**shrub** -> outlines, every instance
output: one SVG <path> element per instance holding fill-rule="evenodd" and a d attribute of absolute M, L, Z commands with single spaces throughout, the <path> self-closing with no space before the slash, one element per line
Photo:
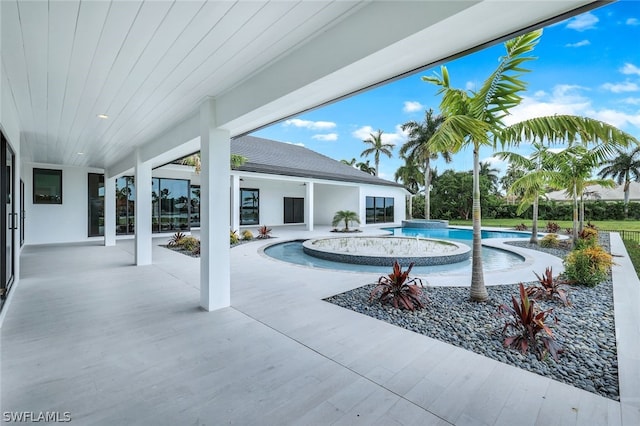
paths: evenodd
<path fill-rule="evenodd" d="M 548 221 L 546 225 L 545 232 L 549 233 L 553 233 L 555 234 L 559 232 L 561 228 L 560 229 L 560 225 L 556 222 L 554 222 Z"/>
<path fill-rule="evenodd" d="M 530 348 L 535 351 L 538 359 L 544 359 L 548 353 L 557 361 L 558 355 L 562 350 L 555 339 L 551 330 L 545 323 L 548 316 L 552 313 L 552 309 L 542 311 L 537 308 L 534 301 L 529 299 L 523 284 L 519 283 L 520 297 L 519 301 L 512 295 L 512 307 L 505 304 L 500 305 L 499 312 L 503 315 L 508 314 L 509 318 L 506 322 L 503 330 L 503 334 L 508 333 L 503 342 L 503 346 L 518 349 L 525 355 Z"/>
<path fill-rule="evenodd" d="M 531 286 L 526 288 L 527 295 L 537 300 L 547 300 L 558 299 L 566 306 L 570 306 L 571 304 L 567 297 L 567 291 L 561 287 L 567 282 L 558 279 L 554 279 L 551 267 L 547 267 L 543 275 L 541 276 L 534 272 L 539 282 L 537 286 Z"/>
<path fill-rule="evenodd" d="M 414 264 L 413 261 L 404 272 L 396 259 L 393 266 L 393 271 L 387 276 L 380 277 L 376 286 L 371 292 L 369 300 L 370 301 L 377 297 L 381 303 L 391 303 L 394 308 L 412 310 L 425 307 L 420 299 L 423 286 L 422 281 L 418 278 L 409 279 L 409 274 Z"/>
<path fill-rule="evenodd" d="M 242 239 L 245 240 L 252 240 L 254 237 L 253 233 L 249 230 L 247 229 L 242 232 Z"/>
<path fill-rule="evenodd" d="M 559 245 L 559 238 L 557 234 L 553 233 L 552 234 L 548 234 L 543 237 L 540 241 L 540 246 L 544 248 L 557 248 Z"/>
<path fill-rule="evenodd" d="M 181 245 L 182 241 L 186 236 L 184 233 L 180 232 L 176 232 L 169 240 L 167 245 L 170 247 L 177 247 Z"/>
<path fill-rule="evenodd" d="M 189 251 L 193 251 L 195 248 L 200 246 L 200 240 L 195 237 L 191 236 L 186 236 L 181 240 L 180 247 L 185 250 Z"/>
<path fill-rule="evenodd" d="M 515 225 L 514 228 L 515 230 L 520 231 L 524 231 L 528 230 L 528 228 L 526 224 L 522 223 L 521 224 Z"/>
<path fill-rule="evenodd" d="M 571 283 L 593 287 L 606 279 L 608 270 L 613 264 L 612 256 L 608 253 L 600 246 L 596 244 L 581 249 L 577 249 L 568 254 L 564 261 L 565 271 L 565 275 Z"/>
<path fill-rule="evenodd" d="M 239 242 L 240 238 L 238 234 L 237 230 L 230 230 L 230 243 L 231 245 L 236 244 Z"/>
<path fill-rule="evenodd" d="M 260 239 L 264 239 L 271 238 L 270 231 L 271 233 L 272 229 L 267 227 L 268 226 L 264 225 L 258 228 L 258 234 L 257 238 Z"/>

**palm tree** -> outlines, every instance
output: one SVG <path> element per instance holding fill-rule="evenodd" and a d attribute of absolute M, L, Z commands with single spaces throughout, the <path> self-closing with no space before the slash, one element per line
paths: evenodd
<path fill-rule="evenodd" d="M 378 130 L 377 134 L 370 134 L 369 138 L 362 141 L 371 147 L 365 149 L 360 155 L 364 157 L 374 154 L 375 172 L 375 176 L 379 176 L 379 166 L 380 154 L 383 154 L 390 158 L 391 158 L 392 154 L 393 145 L 382 141 L 383 130 Z"/>
<path fill-rule="evenodd" d="M 200 152 L 196 153 L 178 160 L 180 164 L 194 167 L 196 174 L 199 174 L 201 170 L 201 158 Z M 246 163 L 247 159 L 246 157 L 236 154 L 231 154 L 230 159 L 230 168 L 235 169 L 241 166 Z"/>
<path fill-rule="evenodd" d="M 499 180 L 500 188 L 504 190 L 508 194 L 514 182 L 524 176 L 527 170 L 520 167 L 513 163 L 509 163 L 509 164 L 505 173 Z M 523 195 L 512 191 L 513 195 L 517 197 Z"/>
<path fill-rule="evenodd" d="M 401 156 L 401 158 L 405 160 L 405 164 L 398 168 L 394 175 L 394 179 L 396 182 L 401 181 L 406 189 L 412 194 L 416 194 L 419 192 L 420 186 L 424 184 L 424 180 L 425 176 L 420 169 L 415 160 L 415 157 L 411 156 L 407 157 Z"/>
<path fill-rule="evenodd" d="M 408 140 L 400 149 L 400 155 L 406 158 L 414 157 L 417 161 L 421 161 L 424 166 L 423 168 L 425 192 L 425 219 L 430 219 L 430 197 L 431 175 L 430 160 L 436 160 L 441 153 L 446 162 L 451 162 L 451 157 L 447 151 L 440 152 L 433 149 L 430 145 L 430 140 L 434 133 L 444 120 L 444 117 L 440 115 L 434 117 L 432 108 L 424 113 L 426 114 L 423 122 L 410 121 L 402 125 L 403 131 L 408 131 Z"/>
<path fill-rule="evenodd" d="M 534 142 L 532 145 L 534 152 L 528 157 L 516 153 L 503 151 L 495 153 L 494 156 L 507 161 L 513 166 L 515 170 L 525 171 L 520 177 L 514 180 L 508 190 L 510 194 L 520 193 L 522 197 L 521 202 L 517 210 L 517 214 L 521 213 L 530 205 L 532 205 L 532 227 L 530 243 L 537 244 L 539 199 L 544 192 L 548 184 L 545 174 L 539 173 L 544 167 L 548 167 L 549 151 L 541 142 Z"/>
<path fill-rule="evenodd" d="M 356 158 L 352 158 L 350 161 L 343 159 L 340 160 L 340 162 L 349 166 L 350 166 L 354 167 L 356 164 Z"/>
<path fill-rule="evenodd" d="M 525 90 L 526 84 L 520 78 L 520 74 L 527 71 L 522 67 L 523 63 L 535 59 L 526 55 L 533 50 L 541 34 L 540 29 L 505 42 L 506 55 L 502 57 L 497 68 L 485 81 L 477 93 L 451 87 L 447 68 L 443 66 L 441 70 L 442 76 L 423 77 L 424 81 L 440 86 L 439 93 L 442 97 L 440 108 L 445 118 L 430 140 L 433 151 L 455 153 L 467 146 L 473 147 L 473 237 L 472 270 L 470 294 L 473 301 L 484 301 L 489 298 L 484 282 L 482 260 L 480 190 L 479 173 L 480 169 L 479 158 L 481 146 L 492 146 L 490 135 L 498 133 L 503 126 L 502 120 L 508 113 L 510 108 L 517 106 L 522 99 L 519 93 Z"/>
<path fill-rule="evenodd" d="M 360 220 L 356 212 L 346 210 L 342 210 L 335 213 L 333 219 L 332 226 L 336 227 L 339 223 L 344 221 L 345 227 L 345 231 L 349 231 L 349 223 L 352 222 L 360 223 Z"/>
<path fill-rule="evenodd" d="M 485 176 L 489 182 L 492 190 L 495 193 L 498 189 L 498 183 L 499 179 L 498 172 L 499 174 L 499 169 L 491 167 L 491 164 L 488 162 L 480 162 L 480 166 L 479 173 L 480 176 Z"/>
<path fill-rule="evenodd" d="M 365 161 L 367 162 L 360 162 L 355 164 L 356 167 L 360 170 L 371 175 L 372 175 L 376 176 L 377 174 L 376 168 L 372 167 L 370 164 L 369 160 Z"/>
<path fill-rule="evenodd" d="M 605 162 L 606 166 L 602 168 L 598 174 L 602 178 L 606 178 L 610 177 L 615 180 L 618 185 L 624 184 L 624 213 L 625 219 L 628 218 L 629 190 L 631 181 L 640 181 L 640 175 L 640 147 L 636 147 L 631 152 L 627 152 L 617 149 L 614 158 Z"/>

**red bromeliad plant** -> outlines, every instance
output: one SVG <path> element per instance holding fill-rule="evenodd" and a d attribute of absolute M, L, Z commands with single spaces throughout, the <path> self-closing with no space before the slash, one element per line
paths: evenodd
<path fill-rule="evenodd" d="M 271 234 L 272 229 L 267 227 L 268 226 L 264 225 L 258 228 L 258 234 L 257 238 L 260 239 L 264 239 L 271 238 L 270 232 Z"/>
<path fill-rule="evenodd" d="M 412 310 L 425 307 L 420 299 L 422 292 L 423 285 L 421 278 L 413 278 L 409 279 L 409 274 L 414 264 L 413 261 L 404 272 L 396 259 L 393 266 L 393 271 L 387 276 L 380 277 L 376 286 L 371 292 L 369 301 L 373 300 L 376 296 L 381 303 L 391 303 L 394 308 Z"/>
<path fill-rule="evenodd" d="M 183 232 L 177 232 L 169 239 L 168 244 L 169 247 L 179 247 L 186 236 Z"/>
<path fill-rule="evenodd" d="M 542 311 L 537 308 L 534 301 L 530 300 L 524 286 L 521 282 L 519 286 L 520 294 L 520 299 L 519 301 L 512 295 L 512 307 L 506 304 L 500 305 L 499 310 L 503 313 L 507 313 L 510 317 L 503 329 L 503 333 L 510 332 L 514 332 L 504 339 L 504 346 L 518 349 L 525 355 L 530 348 L 535 351 L 538 359 L 542 359 L 549 353 L 557 362 L 558 356 L 562 351 L 551 330 L 545 323 L 547 316 L 551 314 L 553 309 L 546 310 Z"/>
<path fill-rule="evenodd" d="M 556 279 L 554 279 L 551 267 L 547 267 L 543 276 L 541 276 L 534 272 L 539 282 L 539 286 L 535 286 L 527 287 L 526 290 L 527 295 L 538 300 L 551 300 L 555 298 L 559 299 L 565 306 L 571 306 L 566 289 L 560 288 L 567 282 Z"/>

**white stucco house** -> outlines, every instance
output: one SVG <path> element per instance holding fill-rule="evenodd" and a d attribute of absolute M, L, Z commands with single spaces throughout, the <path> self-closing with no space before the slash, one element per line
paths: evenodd
<path fill-rule="evenodd" d="M 235 230 L 262 225 L 274 226 L 299 224 L 312 231 L 315 225 L 331 225 L 333 216 L 337 210 L 350 210 L 359 214 L 361 226 L 399 224 L 405 217 L 405 200 L 409 193 L 399 184 L 376 177 L 303 147 L 250 136 L 242 136 L 231 141 L 231 152 L 247 159 L 246 163 L 230 172 L 230 227 Z M 25 200 L 21 244 L 44 244 L 80 242 L 104 237 L 105 211 L 104 171 L 96 168 L 75 167 L 38 163 L 25 163 L 23 167 Z M 200 207 L 201 175 L 192 167 L 171 163 L 152 170 L 151 226 L 154 233 L 185 231 L 200 227 Z M 117 236 L 135 235 L 135 177 L 125 175 L 116 179 L 115 210 L 110 210 L 115 218 Z M 62 197 L 43 202 L 44 197 L 53 197 L 59 191 Z M 39 181 L 51 184 L 44 187 Z"/>

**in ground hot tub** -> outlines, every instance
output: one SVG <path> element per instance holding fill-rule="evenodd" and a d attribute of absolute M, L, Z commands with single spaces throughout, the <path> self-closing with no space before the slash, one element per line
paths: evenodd
<path fill-rule="evenodd" d="M 471 248 L 465 244 L 441 240 L 404 237 L 366 237 L 339 237 L 321 238 L 308 240 L 303 243 L 303 251 L 307 254 L 322 259 L 338 262 L 367 265 L 390 266 L 397 260 L 401 265 L 406 266 L 413 262 L 417 266 L 425 266 L 451 264 L 467 260 L 471 253 Z"/>
<path fill-rule="evenodd" d="M 407 220 L 402 220 L 402 228 L 411 228 L 434 229 L 441 229 L 446 228 L 450 225 L 447 220 L 441 220 L 419 219 L 411 219 Z"/>

